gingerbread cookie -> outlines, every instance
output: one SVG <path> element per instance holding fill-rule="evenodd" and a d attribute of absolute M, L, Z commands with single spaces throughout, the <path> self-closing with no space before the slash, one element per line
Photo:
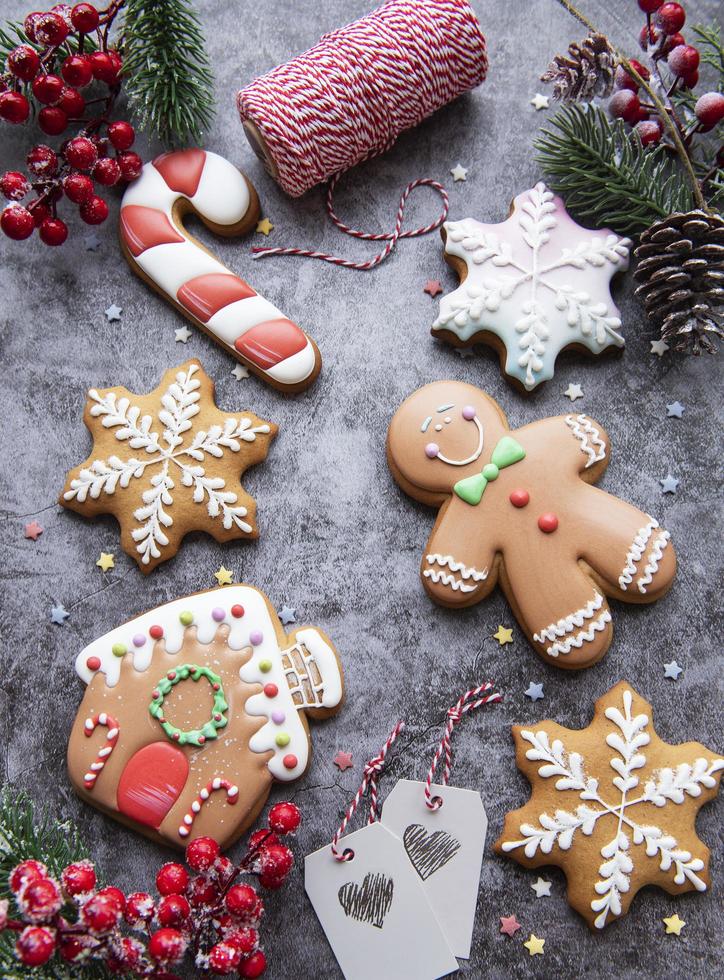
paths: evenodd
<path fill-rule="evenodd" d="M 570 347 L 593 354 L 624 346 L 619 313 L 610 296 L 611 277 L 628 269 L 630 241 L 606 229 L 596 232 L 578 226 L 567 213 L 563 202 L 541 183 L 514 198 L 510 215 L 504 223 L 489 225 L 471 218 L 445 223 L 441 231 L 445 244 L 445 259 L 458 274 L 461 286 L 441 299 L 440 312 L 431 332 L 458 347 L 483 342 L 497 349 L 505 376 L 527 392 L 553 376 L 556 358 L 562 350 Z"/>
<path fill-rule="evenodd" d="M 311 384 L 319 373 L 322 359 L 314 342 L 294 323 L 226 267 L 183 227 L 183 218 L 188 212 L 197 215 L 216 235 L 235 236 L 250 231 L 260 216 L 258 196 L 247 178 L 227 159 L 199 148 L 163 154 L 144 166 L 139 178 L 128 186 L 122 201 L 120 220 L 121 248 L 132 269 L 186 317 L 253 372 L 274 387 L 285 392 L 301 391 Z"/>
<path fill-rule="evenodd" d="M 311 745 L 306 716 L 319 720 L 338 712 L 343 700 L 342 672 L 335 649 L 324 633 L 314 627 L 299 627 L 287 636 L 266 596 L 249 585 L 236 585 L 179 598 L 131 620 L 88 645 L 76 658 L 76 670 L 87 685 L 70 737 L 67 762 L 71 781 L 82 798 L 104 812 L 155 839 L 181 847 L 196 836 L 211 836 L 226 848 L 251 824 L 266 801 L 273 780 L 288 782 L 298 779 L 308 767 Z"/>
<path fill-rule="evenodd" d="M 83 418 L 94 440 L 92 453 L 85 462 L 70 471 L 58 503 L 88 518 L 107 513 L 114 514 L 121 527 L 121 544 L 145 574 L 176 553 L 186 532 L 202 529 L 221 542 L 237 538 L 258 538 L 254 500 L 240 487 L 239 478 L 248 467 L 266 458 L 271 439 L 276 435 L 277 426 L 250 413 L 226 413 L 218 409 L 214 400 L 214 384 L 195 360 L 165 373 L 160 386 L 149 394 L 138 396 L 121 387 L 90 391 Z"/>
<path fill-rule="evenodd" d="M 708 871 L 709 851 L 696 835 L 695 822 L 699 808 L 717 795 L 724 760 L 696 741 L 669 746 L 655 733 L 651 721 L 651 705 L 627 683 L 622 681 L 596 702 L 593 722 L 583 730 L 569 730 L 548 719 L 533 726 L 513 726 L 517 764 L 532 786 L 531 798 L 525 806 L 506 815 L 503 831 L 494 848 L 500 854 L 507 854 L 529 869 L 554 864 L 566 873 L 569 903 L 597 931 L 627 912 L 637 890 L 652 883 L 672 894 L 706 890 L 710 882 Z"/>
<path fill-rule="evenodd" d="M 498 404 L 478 388 L 459 382 L 446 381 L 427 385 L 410 396 L 397 411 L 388 429 L 387 456 L 394 478 L 411 497 L 441 509 L 422 559 L 421 575 L 424 587 L 434 600 L 448 607 L 471 606 L 487 596 L 498 581 L 535 650 L 550 664 L 575 669 L 589 666 L 603 657 L 612 639 L 611 615 L 605 596 L 636 603 L 653 602 L 671 586 L 677 565 L 668 534 L 655 519 L 627 503 L 590 485 L 600 479 L 608 464 L 611 442 L 600 424 L 580 413 L 546 418 L 511 432 Z"/>

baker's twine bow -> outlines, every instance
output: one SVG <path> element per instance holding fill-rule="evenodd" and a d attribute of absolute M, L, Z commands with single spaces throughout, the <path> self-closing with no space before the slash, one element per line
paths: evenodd
<path fill-rule="evenodd" d="M 454 729 L 462 720 L 465 714 L 487 704 L 502 702 L 502 695 L 498 692 L 487 694 L 494 686 L 494 682 L 489 681 L 480 686 L 466 691 L 455 704 L 447 711 L 447 720 L 443 736 L 436 750 L 426 779 L 424 792 L 426 805 L 430 810 L 435 811 L 441 807 L 443 802 L 439 796 L 433 797 L 431 788 L 440 759 L 444 756 L 444 767 L 440 784 L 444 786 L 448 785 L 452 765 L 451 744 L 451 739 Z"/>
<path fill-rule="evenodd" d="M 334 835 L 330 846 L 334 858 L 339 861 L 351 861 L 355 854 L 349 847 L 340 852 L 337 846 L 358 806 L 365 793 L 369 790 L 370 805 L 368 821 L 368 825 L 379 819 L 378 800 L 378 781 L 385 764 L 386 757 L 390 749 L 405 726 L 404 722 L 400 721 L 394 727 L 380 751 L 378 755 L 369 760 L 364 767 L 362 782 L 347 810 L 338 829 Z"/>

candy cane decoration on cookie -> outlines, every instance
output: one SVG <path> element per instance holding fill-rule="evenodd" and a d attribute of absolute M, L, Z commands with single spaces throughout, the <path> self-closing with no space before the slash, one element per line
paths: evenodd
<path fill-rule="evenodd" d="M 239 794 L 239 787 L 222 777 L 214 777 L 200 792 L 192 804 L 190 809 L 183 818 L 183 822 L 178 831 L 179 836 L 184 838 L 189 835 L 196 816 L 213 791 L 221 789 L 225 789 L 227 793 L 227 803 L 232 806 L 237 802 Z"/>
<path fill-rule="evenodd" d="M 194 212 L 213 232 L 230 237 L 253 229 L 259 216 L 258 198 L 251 184 L 232 163 L 219 155 L 197 148 L 163 154 L 144 166 L 141 175 L 127 188 L 121 204 L 120 231 L 122 250 L 132 269 L 188 318 L 262 379 L 280 390 L 292 392 L 307 388 L 318 375 L 322 362 L 316 345 L 300 328 L 208 252 L 182 225 L 183 215 Z"/>
<path fill-rule="evenodd" d="M 87 737 L 91 737 L 98 725 L 107 727 L 106 743 L 99 751 L 95 762 L 91 764 L 89 770 L 84 776 L 84 785 L 86 789 L 92 790 L 99 774 L 104 767 L 117 742 L 119 734 L 119 725 L 115 719 L 104 711 L 91 717 L 87 718 L 84 724 L 84 732 Z"/>

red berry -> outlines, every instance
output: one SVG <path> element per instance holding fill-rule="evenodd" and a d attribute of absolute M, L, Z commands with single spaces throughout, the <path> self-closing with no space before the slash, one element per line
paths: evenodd
<path fill-rule="evenodd" d="M 219 897 L 219 890 L 216 884 L 211 880 L 203 876 L 197 876 L 191 881 L 188 892 L 189 900 L 192 906 L 197 907 L 206 905 L 210 906 L 215 904 Z"/>
<path fill-rule="evenodd" d="M 235 884 L 228 891 L 224 900 L 225 905 L 229 912 L 243 921 L 249 923 L 257 923 L 263 911 L 263 904 L 256 891 L 252 886 L 245 884 Z"/>
<path fill-rule="evenodd" d="M 674 74 L 680 77 L 689 76 L 698 69 L 700 58 L 698 50 L 694 47 L 687 44 L 676 46 L 668 56 L 668 65 Z"/>
<path fill-rule="evenodd" d="M 67 143 L 63 152 L 66 160 L 69 165 L 84 170 L 90 169 L 95 163 L 98 157 L 98 152 L 94 143 L 87 137 L 78 136 L 72 139 Z"/>
<path fill-rule="evenodd" d="M 123 937 L 112 949 L 112 951 L 105 961 L 105 965 L 111 973 L 136 975 L 136 969 L 141 963 L 144 949 L 141 943 L 131 938 Z"/>
<path fill-rule="evenodd" d="M 621 118 L 630 123 L 636 121 L 637 115 L 640 107 L 640 103 L 637 95 L 633 92 L 627 89 L 623 89 L 614 93 L 609 102 L 609 111 L 614 118 Z"/>
<path fill-rule="evenodd" d="M 641 142 L 644 146 L 656 143 L 661 139 L 662 133 L 662 128 L 660 123 L 656 120 L 644 120 L 636 123 L 635 130 L 638 134 Z"/>
<path fill-rule="evenodd" d="M 685 44 L 685 39 L 683 35 L 679 33 L 677 33 L 668 37 L 667 42 L 667 52 L 671 50 L 675 47 Z"/>
<path fill-rule="evenodd" d="M 25 175 L 19 172 L 11 171 L 6 171 L 0 178 L 0 191 L 6 199 L 13 201 L 18 201 L 25 197 L 30 191 L 30 184 Z"/>
<path fill-rule="evenodd" d="M 127 896 L 125 911 L 125 921 L 134 928 L 151 920 L 155 913 L 154 900 L 150 894 L 142 892 L 137 892 Z"/>
<path fill-rule="evenodd" d="M 125 121 L 119 120 L 111 123 L 108 127 L 108 137 L 115 148 L 119 150 L 128 150 L 135 140 L 135 132 L 131 124 Z"/>
<path fill-rule="evenodd" d="M 30 171 L 37 176 L 45 178 L 53 175 L 57 172 L 58 166 L 58 157 L 54 150 L 49 146 L 42 144 L 38 144 L 31 149 L 27 155 L 26 159 L 26 163 Z"/>
<path fill-rule="evenodd" d="M 635 80 L 626 70 L 623 65 L 619 65 L 616 70 L 614 79 L 615 87 L 618 91 L 623 89 L 638 92 L 638 84 Z"/>
<path fill-rule="evenodd" d="M 268 816 L 269 825 L 272 830 L 280 834 L 287 834 L 295 832 L 298 828 L 301 822 L 301 814 L 299 808 L 294 804 L 290 802 L 280 802 L 271 807 Z"/>
<path fill-rule="evenodd" d="M 56 949 L 56 937 L 53 930 L 43 927 L 29 926 L 22 931 L 16 943 L 16 953 L 22 964 L 29 967 L 41 966 L 49 961 Z"/>
<path fill-rule="evenodd" d="M 61 75 L 67 84 L 79 88 L 83 87 L 90 83 L 93 76 L 91 64 L 86 56 L 75 54 L 67 57 L 63 62 L 61 68 Z"/>
<path fill-rule="evenodd" d="M 259 829 L 251 834 L 248 841 L 248 848 L 251 850 L 256 850 L 267 845 L 279 843 L 279 839 L 275 833 L 268 829 Z"/>
<path fill-rule="evenodd" d="M 257 949 L 259 942 L 259 934 L 256 929 L 247 927 L 240 929 L 236 928 L 225 936 L 225 942 L 237 948 L 243 955 L 248 956 Z"/>
<path fill-rule="evenodd" d="M 200 873 L 209 870 L 213 865 L 220 853 L 220 848 L 217 842 L 211 837 L 199 837 L 192 841 L 188 846 L 186 850 L 186 860 L 190 868 L 194 871 Z"/>
<path fill-rule="evenodd" d="M 83 894 L 89 892 L 96 886 L 96 873 L 93 865 L 90 861 L 84 860 L 69 865 L 62 871 L 61 878 L 62 885 L 67 895 L 72 896 Z M 72 201 L 72 196 L 68 195 Z"/>
<path fill-rule="evenodd" d="M 6 236 L 14 240 L 23 240 L 29 237 L 32 233 L 35 226 L 32 215 L 30 211 L 18 204 L 10 204 L 4 209 L 0 218 L 0 227 Z"/>
<path fill-rule="evenodd" d="M 684 24 L 686 19 L 686 15 L 684 9 L 679 3 L 673 2 L 667 2 L 658 8 L 655 19 L 657 26 L 667 35 L 671 35 L 680 31 Z"/>
<path fill-rule="evenodd" d="M 172 965 L 180 961 L 184 954 L 186 947 L 186 940 L 180 931 L 170 928 L 161 928 L 151 936 L 148 946 L 148 951 L 153 960 L 163 965 Z"/>
<path fill-rule="evenodd" d="M 645 81 L 650 78 L 650 72 L 648 68 L 636 59 L 629 59 L 631 65 Z"/>
<path fill-rule="evenodd" d="M 108 52 L 95 51 L 88 56 L 92 67 L 93 77 L 108 84 L 113 84 L 117 79 L 117 69 L 113 60 Z"/>
<path fill-rule="evenodd" d="M 57 882 L 50 878 L 40 878 L 29 882 L 18 895 L 18 903 L 25 917 L 32 923 L 48 922 L 60 909 L 62 905 L 62 895 Z"/>
<path fill-rule="evenodd" d="M 189 877 L 188 873 L 183 865 L 176 863 L 168 862 L 161 867 L 156 877 L 156 887 L 161 895 L 184 894 L 187 890 L 189 883 Z"/>
<path fill-rule="evenodd" d="M 239 975 L 246 980 L 252 980 L 259 977 L 265 972 L 267 964 L 266 958 L 262 950 L 258 950 L 251 956 L 242 962 L 239 968 Z"/>
<path fill-rule="evenodd" d="M 242 958 L 241 952 L 234 946 L 225 942 L 220 942 L 211 947 L 208 954 L 208 965 L 212 972 L 218 975 L 227 975 L 236 970 L 240 963 Z"/>
<path fill-rule="evenodd" d="M 63 110 L 70 119 L 78 119 L 82 116 L 85 109 L 85 99 L 77 89 L 65 85 L 62 91 L 61 96 L 58 102 L 58 107 Z"/>
<path fill-rule="evenodd" d="M 277 890 L 283 887 L 286 881 L 286 876 L 282 876 L 282 877 L 269 874 L 260 874 L 258 880 L 260 885 L 264 888 L 270 890 Z"/>
<path fill-rule="evenodd" d="M 8 122 L 15 124 L 23 123 L 28 119 L 30 112 L 30 105 L 28 100 L 23 94 L 15 92 L 8 91 L 0 93 L 0 118 Z"/>
<path fill-rule="evenodd" d="M 695 107 L 695 113 L 701 125 L 702 131 L 709 131 L 719 123 L 724 117 L 724 94 L 715 92 L 710 92 L 701 96 L 697 101 Z"/>
<path fill-rule="evenodd" d="M 67 26 L 70 34 L 72 28 L 72 24 L 70 16 L 71 12 L 71 8 L 69 4 L 59 3 L 61 4 L 56 4 L 51 7 L 51 11 L 61 17 Z"/>
<path fill-rule="evenodd" d="M 99 22 L 99 14 L 95 7 L 89 3 L 78 3 L 72 9 L 70 16 L 73 27 L 78 31 L 82 33 L 88 33 L 95 30 Z"/>
<path fill-rule="evenodd" d="M 82 956 L 92 943 L 89 937 L 66 933 L 59 936 L 59 944 L 58 951 L 60 958 L 66 962 L 75 962 Z"/>
<path fill-rule="evenodd" d="M 107 886 L 100 890 L 97 894 L 110 900 L 117 908 L 121 915 L 124 913 L 126 904 L 126 898 L 124 893 L 118 888 L 114 886 Z"/>
<path fill-rule="evenodd" d="M 68 26 L 62 17 L 57 14 L 52 12 L 40 14 L 34 21 L 34 38 L 39 44 L 56 46 L 62 43 L 70 32 Z"/>
<path fill-rule="evenodd" d="M 646 13 L 652 13 L 658 9 L 664 1 L 662 0 L 638 0 L 638 4 L 641 10 Z"/>
<path fill-rule="evenodd" d="M 94 187 L 92 180 L 86 175 L 75 172 L 66 176 L 63 180 L 63 189 L 67 197 L 74 203 L 79 204 L 89 199 L 93 195 Z"/>
<path fill-rule="evenodd" d="M 224 855 L 220 855 L 214 863 L 213 872 L 214 879 L 219 882 L 225 882 L 235 867 L 232 861 Z"/>
<path fill-rule="evenodd" d="M 40 67 L 40 59 L 35 49 L 27 45 L 20 45 L 12 50 L 7 57 L 7 66 L 9 71 L 16 77 L 26 82 L 32 80 L 36 75 Z"/>
<path fill-rule="evenodd" d="M 158 906 L 157 917 L 160 925 L 167 927 L 181 927 L 188 918 L 191 910 L 189 902 L 184 896 L 172 894 L 162 898 Z"/>
<path fill-rule="evenodd" d="M 38 112 L 38 125 L 47 135 L 58 135 L 66 129 L 68 122 L 68 117 L 64 110 L 56 106 L 47 106 Z"/>
<path fill-rule="evenodd" d="M 46 203 L 39 198 L 36 198 L 28 204 L 28 209 L 32 215 L 35 227 L 39 228 L 43 221 L 50 216 L 50 209 Z"/>
<path fill-rule="evenodd" d="M 35 24 L 38 18 L 42 16 L 42 12 L 32 12 L 26 16 L 23 26 L 24 33 L 26 34 L 30 41 L 36 41 L 35 30 Z"/>
<path fill-rule="evenodd" d="M 117 51 L 110 49 L 108 53 L 116 77 L 112 80 L 113 82 L 117 81 L 117 77 L 121 72 L 123 63 L 121 57 Z"/>
<path fill-rule="evenodd" d="M 639 37 L 639 43 L 641 48 L 645 51 L 651 46 L 656 44 L 662 36 L 660 32 L 652 25 L 649 27 L 645 24 L 641 30 Z"/>
<path fill-rule="evenodd" d="M 699 74 L 696 70 L 680 78 L 681 87 L 689 89 L 693 89 L 698 83 L 699 78 Z"/>
<path fill-rule="evenodd" d="M 119 163 L 114 159 L 110 157 L 102 157 L 97 162 L 93 168 L 92 173 L 93 178 L 100 184 L 104 186 L 112 186 L 120 180 L 121 172 Z"/>
<path fill-rule="evenodd" d="M 88 930 L 95 935 L 103 935 L 113 931 L 122 915 L 115 900 L 106 895 L 95 895 L 82 907 L 81 918 Z"/>
<path fill-rule="evenodd" d="M 36 77 L 32 84 L 32 90 L 33 94 L 38 101 L 46 105 L 50 105 L 56 103 L 60 97 L 64 87 L 64 83 L 62 78 L 55 74 L 41 74 Z"/>

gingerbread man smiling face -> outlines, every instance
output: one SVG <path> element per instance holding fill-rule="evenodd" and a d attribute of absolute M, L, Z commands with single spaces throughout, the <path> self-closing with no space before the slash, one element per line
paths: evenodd
<path fill-rule="evenodd" d="M 581 414 L 546 418 L 511 432 L 497 403 L 478 388 L 451 380 L 425 386 L 407 399 L 394 415 L 388 432 L 387 453 L 392 475 L 409 496 L 441 509 L 423 557 L 421 575 L 425 589 L 436 602 L 449 607 L 468 607 L 487 597 L 498 581 L 528 638 L 542 658 L 562 668 L 577 669 L 596 663 L 609 647 L 612 636 L 611 614 L 605 596 L 636 603 L 652 602 L 664 595 L 672 583 L 677 562 L 667 533 L 655 519 L 627 503 L 592 486 L 607 468 L 611 442 L 600 424 Z"/>

